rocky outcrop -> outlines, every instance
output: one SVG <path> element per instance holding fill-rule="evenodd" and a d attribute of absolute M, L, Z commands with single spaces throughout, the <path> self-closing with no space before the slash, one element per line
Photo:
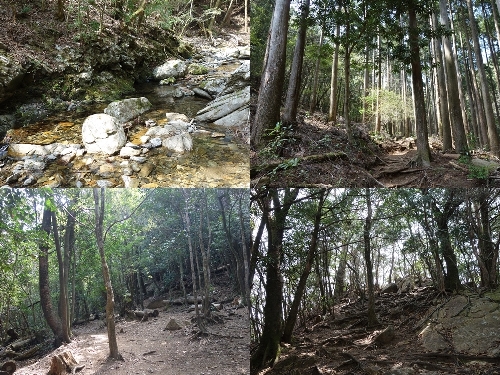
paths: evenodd
<path fill-rule="evenodd" d="M 492 357 L 499 357 L 500 351 L 497 340 L 500 335 L 500 291 L 484 297 L 473 295 L 466 296 L 460 295 L 455 296 L 437 308 L 434 306 L 418 325 L 424 327 L 419 335 L 424 348 L 432 352 L 445 351 L 473 354 L 485 354 Z"/>
<path fill-rule="evenodd" d="M 15 89 L 21 84 L 23 77 L 24 79 L 25 72 L 21 66 L 16 64 L 7 57 L 1 54 L 0 55 L 0 103 L 4 101 L 10 97 Z"/>
<path fill-rule="evenodd" d="M 131 98 L 112 102 L 104 109 L 104 113 L 111 116 L 115 117 L 119 122 L 123 123 L 128 121 L 138 116 L 143 113 L 148 111 L 152 106 L 148 99 L 144 97 L 138 98 Z"/>
<path fill-rule="evenodd" d="M 111 155 L 118 152 L 126 144 L 126 137 L 122 126 L 117 119 L 107 114 L 95 114 L 86 118 L 82 126 L 82 136 L 83 142 L 88 153 L 102 153 Z"/>
<path fill-rule="evenodd" d="M 177 119 L 168 122 L 165 126 L 155 126 L 150 128 L 146 133 L 143 140 L 147 143 L 149 141 L 153 148 L 161 142 L 162 146 L 174 152 L 181 153 L 191 151 L 193 146 L 193 142 L 189 133 L 190 127 L 190 123 Z M 174 114 L 168 114 L 172 117 L 175 117 Z"/>
<path fill-rule="evenodd" d="M 196 120 L 203 122 L 212 122 L 218 125 L 230 127 L 240 127 L 245 126 L 248 122 L 249 117 L 250 89 L 249 83 L 250 75 L 250 65 L 249 61 L 243 61 L 241 65 L 231 75 L 228 81 L 216 98 L 206 107 L 197 113 Z M 205 84 L 204 89 L 208 91 Z"/>
<path fill-rule="evenodd" d="M 171 77 L 175 78 L 184 77 L 188 70 L 188 66 L 184 61 L 180 60 L 170 60 L 161 65 L 153 69 L 153 76 L 155 80 L 159 80 L 166 79 Z"/>

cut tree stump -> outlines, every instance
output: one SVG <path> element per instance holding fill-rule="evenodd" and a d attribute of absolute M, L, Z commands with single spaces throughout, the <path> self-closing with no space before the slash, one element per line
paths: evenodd
<path fill-rule="evenodd" d="M 16 367 L 16 362 L 12 361 L 7 361 L 1 366 L 1 370 L 0 375 L 2 372 L 9 375 L 13 374 L 16 370 L 17 366 Z"/>
<path fill-rule="evenodd" d="M 56 355 L 52 357 L 50 370 L 47 375 L 61 375 L 65 374 L 69 372 L 73 374 L 78 371 L 82 370 L 86 365 L 79 365 L 77 361 L 74 358 L 71 352 L 66 351 Z"/>

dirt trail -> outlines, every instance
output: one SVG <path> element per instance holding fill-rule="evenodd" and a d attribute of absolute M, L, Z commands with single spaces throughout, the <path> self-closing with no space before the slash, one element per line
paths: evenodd
<path fill-rule="evenodd" d="M 197 339 L 193 333 L 198 330 L 190 321 L 195 312 L 187 313 L 185 307 L 173 307 L 161 312 L 157 318 L 151 318 L 146 322 L 121 320 L 116 325 L 118 348 L 125 361 L 106 360 L 109 353 L 107 334 L 103 321 L 93 321 L 72 330 L 76 336 L 72 343 L 59 348 L 33 363 L 26 361 L 18 363 L 18 367 L 26 366 L 16 371 L 15 375 L 44 375 L 49 371 L 51 356 L 67 350 L 71 351 L 76 360 L 86 368 L 77 373 L 84 375 L 111 374 L 120 375 L 141 374 L 181 375 L 190 374 L 233 375 L 249 373 L 249 322 L 247 308 L 236 309 L 228 308 L 216 313 L 224 322 L 206 325 L 209 335 Z M 163 330 L 172 317 L 186 328 L 175 331 Z"/>

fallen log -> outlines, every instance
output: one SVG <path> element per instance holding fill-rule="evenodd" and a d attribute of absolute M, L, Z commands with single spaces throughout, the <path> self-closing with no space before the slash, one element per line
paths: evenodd
<path fill-rule="evenodd" d="M 344 152 L 339 151 L 335 152 L 331 152 L 322 154 L 318 154 L 310 155 L 302 157 L 296 157 L 297 161 L 296 166 L 301 163 L 319 163 L 332 160 L 339 159 L 346 159 L 349 157 Z M 257 174 L 264 172 L 269 172 L 279 168 L 286 163 L 286 159 L 282 161 L 272 162 L 251 167 L 250 174 L 251 178 L 255 178 Z"/>
<path fill-rule="evenodd" d="M 37 339 L 33 336 L 33 337 L 22 339 L 14 342 L 9 345 L 12 349 L 12 350 L 17 351 L 23 347 L 27 345 L 28 345 L 35 340 Z"/>
<path fill-rule="evenodd" d="M 19 360 L 17 361 L 22 360 L 30 358 L 36 354 L 42 348 L 42 344 L 39 344 L 35 346 L 15 356 L 14 359 Z"/>

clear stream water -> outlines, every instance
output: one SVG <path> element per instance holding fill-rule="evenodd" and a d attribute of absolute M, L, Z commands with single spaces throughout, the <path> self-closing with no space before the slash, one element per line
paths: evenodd
<path fill-rule="evenodd" d="M 36 178 L 36 182 L 28 187 L 56 186 L 61 187 L 95 187 L 98 180 L 109 180 L 112 187 L 124 187 L 122 175 L 127 173 L 134 179 L 136 187 L 249 187 L 249 148 L 239 139 L 235 138 L 231 130 L 211 124 L 198 124 L 199 132 L 193 133 L 193 151 L 183 154 L 175 154 L 162 147 L 150 150 L 147 154 L 147 162 L 136 167 L 130 175 L 131 169 L 126 173 L 127 161 L 118 156 L 101 156 L 86 154 L 75 158 L 71 163 L 67 164 L 56 161 L 48 163 L 43 175 Z M 55 143 L 82 144 L 81 135 L 82 123 L 89 114 L 102 112 L 108 103 L 94 105 L 83 113 L 63 111 L 55 114 L 39 122 L 13 131 L 13 143 L 25 143 L 43 145 Z M 165 113 L 170 112 L 182 113 L 192 119 L 200 109 L 207 105 L 207 100 L 193 96 L 176 99 L 171 96 L 174 86 L 160 86 L 156 83 L 147 83 L 136 86 L 136 93 L 128 97 L 138 97 L 143 96 L 149 99 L 153 106 L 150 111 L 144 113 L 128 131 L 127 140 L 140 145 L 140 137 L 148 130 L 143 121 L 149 119 L 155 120 L 160 126 L 166 122 Z M 16 162 L 10 159 L 0 170 L 0 185 L 4 185 Z M 24 185 L 21 181 L 8 184 L 13 187 Z M 103 164 L 107 164 L 106 174 L 101 173 Z M 152 171 L 138 171 L 145 168 Z"/>

